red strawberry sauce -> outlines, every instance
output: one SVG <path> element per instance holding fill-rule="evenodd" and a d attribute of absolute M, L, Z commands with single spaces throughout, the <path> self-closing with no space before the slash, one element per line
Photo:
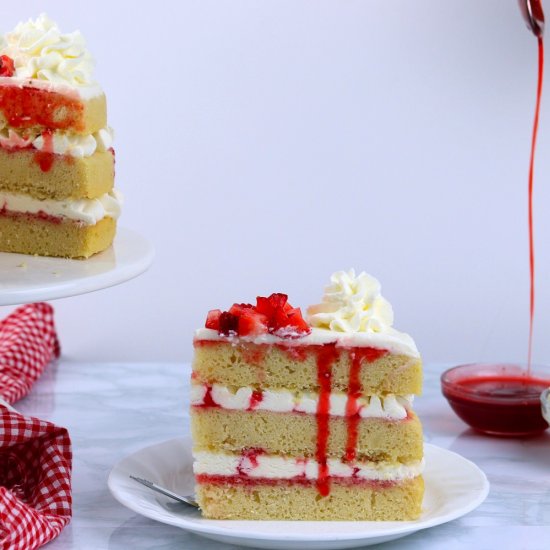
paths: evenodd
<path fill-rule="evenodd" d="M 205 395 L 203 399 L 203 404 L 202 406 L 206 407 L 210 407 L 219 408 L 220 406 L 213 400 L 212 395 L 212 386 L 207 386 Z"/>
<path fill-rule="evenodd" d="M 246 469 L 254 469 L 258 467 L 258 456 L 266 453 L 264 449 L 258 448 L 248 448 L 243 450 L 241 457 L 237 466 L 237 471 L 240 476 L 247 476 Z"/>
<path fill-rule="evenodd" d="M 330 492 L 330 487 L 329 474 L 327 462 L 327 455 L 328 441 L 330 433 L 329 427 L 330 413 L 330 396 L 332 385 L 332 365 L 340 356 L 335 344 L 327 344 L 325 345 L 316 347 L 317 357 L 317 379 L 319 386 L 319 397 L 316 415 L 317 425 L 316 459 L 319 466 L 317 484 L 318 491 L 323 496 L 327 496 Z"/>
<path fill-rule="evenodd" d="M 29 128 L 40 126 L 56 130 L 69 130 L 82 131 L 84 127 L 82 118 L 84 107 L 82 101 L 77 96 L 73 98 L 66 95 L 28 86 L 7 85 L 0 87 L 0 109 L 4 115 L 9 125 L 15 128 Z"/>
<path fill-rule="evenodd" d="M 44 142 L 43 149 L 36 152 L 34 157 L 43 172 L 48 172 L 52 168 L 55 157 L 54 153 L 53 142 L 53 134 L 51 130 L 45 130 L 42 135 Z"/>
<path fill-rule="evenodd" d="M 467 365 L 447 370 L 442 376 L 442 392 L 457 415 L 474 429 L 494 435 L 507 436 L 526 436 L 540 433 L 547 429 L 548 425 L 542 416 L 541 412 L 540 393 L 550 385 L 550 379 L 525 375 L 520 367 L 507 365 Z"/>
<path fill-rule="evenodd" d="M 260 390 L 254 390 L 252 394 L 250 400 L 250 404 L 248 410 L 250 411 L 256 409 L 263 399 L 263 392 Z"/>

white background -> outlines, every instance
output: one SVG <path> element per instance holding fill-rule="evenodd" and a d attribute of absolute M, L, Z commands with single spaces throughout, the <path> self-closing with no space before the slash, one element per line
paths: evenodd
<path fill-rule="evenodd" d="M 395 311 L 396 327 L 414 335 L 425 361 L 526 360 L 528 318 L 527 170 L 536 81 L 536 41 L 525 28 L 515 0 L 249 0 L 126 2 L 97 0 L 87 3 L 63 1 L 2 2 L 0 11 L 3 30 L 45 10 L 67 32 L 80 28 L 97 63 L 96 76 L 108 95 L 110 124 L 116 129 L 117 184 L 127 198 L 121 223 L 152 238 L 158 255 L 149 273 L 123 286 L 55 303 L 64 352 L 69 358 L 90 360 L 185 361 L 191 358 L 193 329 L 203 324 L 206 312 L 275 291 L 287 292 L 293 305 L 305 306 L 318 301 L 332 271 L 352 267 L 377 275 Z M 535 192 L 537 249 L 538 303 L 534 357 L 539 363 L 550 360 L 550 185 L 550 98 L 544 94 Z"/>

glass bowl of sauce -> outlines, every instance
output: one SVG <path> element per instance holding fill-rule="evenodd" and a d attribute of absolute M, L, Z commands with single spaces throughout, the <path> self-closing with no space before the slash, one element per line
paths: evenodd
<path fill-rule="evenodd" d="M 442 392 L 457 415 L 472 428 L 487 434 L 499 436 L 518 437 L 540 434 L 549 427 L 542 414 L 541 405 L 541 393 L 550 386 L 550 367 L 534 366 L 530 372 L 518 365 L 510 364 L 478 364 L 459 365 L 446 371 L 441 376 Z"/>

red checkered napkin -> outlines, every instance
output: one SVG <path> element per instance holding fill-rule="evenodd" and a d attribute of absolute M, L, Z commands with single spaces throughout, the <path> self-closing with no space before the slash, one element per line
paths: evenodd
<path fill-rule="evenodd" d="M 0 404 L 0 549 L 5 550 L 32 550 L 56 537 L 71 518 L 71 444 L 67 430 L 35 418 L 25 417 Z"/>
<path fill-rule="evenodd" d="M 5 403 L 0 402 L 0 550 L 32 550 L 56 537 L 69 521 L 71 514 L 71 445 L 67 430 L 41 420 L 21 415 Z M 53 321 L 53 309 L 47 304 L 40 303 L 20 307 L 0 323 L 0 396 L 10 403 L 26 394 L 51 359 L 59 355 L 59 347 Z"/>
<path fill-rule="evenodd" d="M 37 303 L 19 307 L 10 315 L 0 322 L 0 396 L 8 402 L 13 403 L 28 393 L 33 384 L 43 371 L 46 365 L 54 358 L 58 357 L 60 350 L 53 318 L 53 308 L 47 303 Z"/>

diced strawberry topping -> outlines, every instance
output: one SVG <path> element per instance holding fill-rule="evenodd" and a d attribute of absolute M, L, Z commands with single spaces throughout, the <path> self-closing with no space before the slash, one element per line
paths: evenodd
<path fill-rule="evenodd" d="M 236 303 L 232 305 L 233 306 L 229 309 L 229 313 L 238 316 L 245 310 L 249 309 L 253 309 L 255 307 L 251 304 L 245 304 L 247 303 L 238 304 Z"/>
<path fill-rule="evenodd" d="M 218 331 L 222 334 L 227 336 L 233 333 L 237 333 L 238 329 L 239 317 L 231 313 L 227 312 L 222 312 L 219 319 L 219 327 Z"/>
<path fill-rule="evenodd" d="M 276 309 L 288 309 L 288 307 L 292 307 L 288 303 L 288 297 L 286 294 L 278 293 L 274 293 L 269 296 L 268 300 L 272 307 Z"/>
<path fill-rule="evenodd" d="M 243 309 L 238 322 L 238 334 L 242 336 L 250 335 L 251 336 L 255 336 L 266 333 L 268 331 L 268 327 L 267 323 L 268 319 L 266 316 L 252 309 Z"/>
<path fill-rule="evenodd" d="M 222 311 L 218 309 L 214 310 L 210 310 L 207 315 L 207 319 L 205 325 L 205 327 L 210 329 L 219 330 L 220 323 L 219 322 Z"/>
<path fill-rule="evenodd" d="M 301 308 L 290 308 L 287 313 L 288 317 L 287 318 L 288 325 L 295 327 L 299 332 L 304 331 L 310 332 L 310 328 L 308 324 L 304 319 L 301 312 Z"/>
<path fill-rule="evenodd" d="M 205 326 L 218 331 L 220 334 L 229 335 L 234 333 L 243 336 L 256 336 L 267 333 L 273 333 L 280 337 L 289 338 L 299 337 L 309 333 L 311 329 L 302 316 L 300 308 L 293 308 L 288 302 L 288 295 L 281 293 L 274 293 L 268 297 L 257 297 L 256 306 L 247 303 L 235 304 L 226 312 L 219 310 L 213 310 L 209 312 Z"/>
<path fill-rule="evenodd" d="M 13 76 L 15 72 L 15 68 L 13 59 L 6 55 L 0 55 L 0 76 L 9 77 Z"/>

